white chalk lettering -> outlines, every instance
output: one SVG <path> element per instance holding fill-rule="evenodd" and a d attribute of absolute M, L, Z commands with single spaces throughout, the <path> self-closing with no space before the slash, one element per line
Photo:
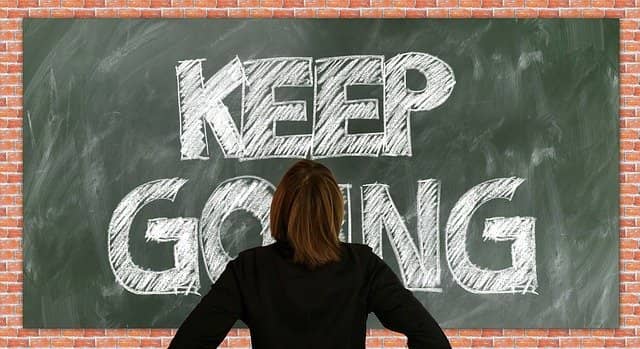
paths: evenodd
<path fill-rule="evenodd" d="M 390 195 L 387 185 L 375 183 L 362 186 L 361 196 L 362 210 L 362 227 L 363 241 L 370 246 L 382 259 L 382 231 L 386 230 L 397 261 L 399 265 L 402 279 L 408 289 L 419 291 L 441 291 L 436 287 L 440 284 L 439 275 L 439 260 L 435 259 L 436 255 L 430 252 L 434 247 L 425 245 L 429 242 L 434 242 L 434 238 L 428 236 L 434 234 L 434 229 L 428 229 L 418 233 L 420 244 L 420 251 L 416 246 L 407 228 Z M 418 199 L 435 199 L 438 188 L 437 183 L 431 182 L 422 182 Z M 429 219 L 433 220 L 434 203 L 422 203 L 420 208 L 425 216 L 417 227 L 424 227 Z M 425 256 L 425 252 L 432 254 Z"/>
<path fill-rule="evenodd" d="M 205 262 L 205 268 L 211 281 L 215 282 L 227 263 L 235 257 L 229 255 L 222 243 L 222 236 L 229 233 L 222 230 L 223 222 L 235 211 L 242 210 L 254 216 L 259 222 L 263 246 L 273 243 L 268 224 L 270 204 L 275 187 L 269 182 L 256 176 L 240 176 L 224 181 L 214 189 L 203 209 L 200 224 L 196 218 L 157 218 L 147 221 L 146 241 L 167 242 L 176 241 L 174 248 L 175 267 L 165 271 L 150 271 L 134 264 L 129 253 L 129 237 L 132 221 L 142 207 L 155 200 L 173 200 L 186 180 L 177 178 L 152 181 L 135 188 L 120 203 L 113 214 L 109 228 L 109 258 L 116 280 L 128 290 L 136 294 L 195 293 L 199 287 L 198 274 L 198 243 Z M 453 208 L 447 222 L 445 245 L 447 263 L 456 282 L 467 291 L 474 293 L 536 293 L 537 283 L 535 252 L 535 219 L 531 217 L 487 217 L 482 235 L 485 241 L 512 241 L 512 266 L 499 270 L 484 269 L 474 264 L 469 258 L 466 241 L 469 222 L 475 211 L 487 201 L 498 198 L 510 200 L 516 189 L 524 180 L 516 177 L 492 179 L 476 186 L 463 195 Z M 440 182 L 434 179 L 418 180 L 416 199 L 417 226 L 415 243 L 403 218 L 392 199 L 388 185 L 381 183 L 361 185 L 362 241 L 372 247 L 373 251 L 382 258 L 383 230 L 387 233 L 405 287 L 413 291 L 442 292 L 441 283 L 439 224 Z M 339 236 L 341 241 L 351 242 L 351 184 L 339 184 L 345 203 L 345 215 Z"/>
<path fill-rule="evenodd" d="M 384 154 L 391 156 L 412 156 L 411 144 L 410 111 L 429 111 L 444 103 L 452 93 L 455 81 L 452 69 L 443 61 L 433 56 L 423 53 L 411 52 L 398 55 L 388 60 L 385 67 L 385 114 L 384 118 L 385 128 L 385 137 Z M 415 70 L 423 74 L 426 79 L 426 87 L 422 90 L 417 91 L 411 90 L 406 86 L 406 75 L 408 70 Z"/>
<path fill-rule="evenodd" d="M 276 101 L 275 90 L 280 87 L 312 87 L 311 58 L 273 58 L 253 60 L 245 62 L 246 83 L 244 84 L 242 133 L 245 149 L 243 160 L 273 158 L 304 158 L 309 151 L 311 135 L 298 135 L 276 136 L 276 121 L 303 121 L 307 120 L 305 101 Z"/>
<path fill-rule="evenodd" d="M 347 87 L 361 85 L 383 85 L 383 56 L 346 56 L 320 59 L 316 61 L 316 102 L 315 107 L 316 115 L 313 131 L 313 158 L 321 158 L 343 156 L 378 156 L 382 145 L 383 133 L 370 133 L 348 134 L 349 119 L 379 119 L 378 104 L 377 99 L 347 100 Z"/>
<path fill-rule="evenodd" d="M 267 245 L 274 242 L 269 230 L 269 210 L 273 194 L 275 189 L 271 183 L 259 177 L 247 176 L 240 176 L 222 182 L 213 192 L 205 204 L 201 218 L 201 231 L 200 236 L 202 253 L 204 258 L 205 268 L 211 281 L 215 282 L 224 269 L 228 261 L 234 258 L 227 253 L 222 244 L 222 237 L 221 225 L 228 216 L 236 210 L 242 210 L 251 214 L 260 222 L 263 245 Z"/>
<path fill-rule="evenodd" d="M 513 240 L 512 249 L 512 266 L 498 270 L 492 270 L 479 267 L 470 260 L 466 246 L 466 239 L 469 222 L 475 211 L 483 204 L 493 199 L 504 199 L 511 200 L 517 188 L 525 179 L 511 177 L 488 180 L 474 187 L 465 193 L 456 204 L 452 210 L 447 223 L 445 244 L 448 263 L 455 280 L 460 286 L 472 293 L 531 293 L 536 294 L 537 284 L 535 245 L 535 217 L 494 217 L 486 220 L 483 235 L 484 240 L 503 241 Z"/>
<path fill-rule="evenodd" d="M 342 193 L 344 201 L 344 215 L 343 222 L 339 236 L 339 240 L 346 242 L 352 242 L 352 237 L 351 214 L 351 195 L 350 197 L 351 184 L 339 184 L 339 187 Z"/>
<path fill-rule="evenodd" d="M 207 126 L 214 136 L 223 156 L 241 161 L 280 158 L 309 158 L 412 156 L 411 133 L 411 112 L 434 110 L 450 97 L 456 82 L 451 67 L 439 58 L 426 53 L 408 52 L 386 59 L 381 55 L 363 55 L 328 57 L 315 60 L 310 57 L 281 57 L 254 59 L 243 62 L 236 56 L 204 82 L 202 70 L 204 59 L 182 60 L 175 67 L 178 88 L 180 160 L 206 160 L 210 155 Z M 224 223 L 235 211 L 245 211 L 257 219 L 263 247 L 274 242 L 269 230 L 269 211 L 275 187 L 267 180 L 254 176 L 237 176 L 219 183 L 211 193 L 203 208 L 200 219 L 188 217 L 159 217 L 147 220 L 146 242 L 173 243 L 173 267 L 166 270 L 154 271 L 135 264 L 130 253 L 130 238 L 133 220 L 142 208 L 156 200 L 173 200 L 187 180 L 180 178 L 159 179 L 140 185 L 127 194 L 114 210 L 108 229 L 108 248 L 109 262 L 117 283 L 135 294 L 196 294 L 200 287 L 198 253 L 202 254 L 209 280 L 216 282 L 228 262 L 233 259 L 222 243 L 232 233 L 224 230 Z M 471 261 L 467 244 L 470 222 L 478 208 L 494 198 L 510 200 L 524 179 L 516 177 L 491 179 L 476 185 L 461 196 L 452 209 L 446 222 L 444 242 L 445 259 L 456 284 L 471 293 L 506 293 L 537 294 L 538 283 L 536 270 L 535 217 L 523 216 L 486 218 L 481 237 L 486 241 L 511 243 L 511 266 L 497 270 L 485 268 Z M 370 246 L 377 255 L 383 257 L 383 242 L 387 236 L 405 287 L 413 291 L 442 292 L 440 244 L 440 206 L 441 184 L 437 179 L 418 179 L 415 199 L 416 229 L 413 235 L 398 209 L 387 184 L 374 182 L 360 186 L 362 242 Z M 340 241 L 352 242 L 351 182 L 339 185 L 344 201 L 344 216 L 339 233 Z M 300 101 L 277 97 L 286 89 L 313 89 L 313 111 L 307 112 L 308 96 Z M 307 122 L 312 130 L 307 134 L 290 134 L 277 129 L 287 122 Z M 378 120 L 383 128 L 374 132 L 356 132 L 348 123 Z M 353 91 L 372 86 L 381 86 L 382 97 L 355 99 Z M 238 115 L 232 115 L 224 102 L 233 93 L 242 93 Z M 412 86 L 408 77 L 411 72 L 424 78 L 427 84 L 421 89 Z"/>
<path fill-rule="evenodd" d="M 221 100 L 242 84 L 244 77 L 240 60 L 236 57 L 213 76 L 205 83 L 203 83 L 202 70 L 202 63 L 206 59 L 201 59 L 181 61 L 176 67 L 178 89 L 180 125 L 181 160 L 202 159 L 208 159 L 209 150 L 205 127 L 205 121 L 209 124 L 225 158 L 239 158 L 243 152 L 243 144 L 238 130 L 227 108 Z"/>
<path fill-rule="evenodd" d="M 133 294 L 159 294 L 196 293 L 200 287 L 198 266 L 197 235 L 197 218 L 158 218 L 148 221 L 145 237 L 148 241 L 164 242 L 169 241 L 178 241 L 174 246 L 174 267 L 167 270 L 159 271 L 149 270 L 135 264 L 129 250 L 129 236 L 133 219 L 144 206 L 156 200 L 165 200 L 174 201 L 176 195 L 180 188 L 186 183 L 187 179 L 173 178 L 152 181 L 141 185 L 134 189 L 122 200 L 114 211 L 108 228 L 108 255 L 111 268 L 118 283 Z"/>
<path fill-rule="evenodd" d="M 324 158 L 350 156 L 376 157 L 381 156 L 412 156 L 411 143 L 410 114 L 414 111 L 429 111 L 444 103 L 452 93 L 455 81 L 452 69 L 443 61 L 426 53 L 410 52 L 395 56 L 385 61 L 384 56 L 377 55 L 345 56 L 323 58 L 313 61 L 312 57 L 286 57 L 255 59 L 241 63 L 237 56 L 204 83 L 202 76 L 202 59 L 180 61 L 176 68 L 180 114 L 181 160 L 208 159 L 209 149 L 205 129 L 205 122 L 209 124 L 225 158 L 236 158 L 242 161 L 275 158 Z M 349 133 L 349 120 L 374 120 L 382 118 L 378 99 L 348 99 L 347 92 L 351 86 L 377 86 L 383 87 L 384 118 L 382 132 Z M 285 87 L 314 87 L 313 115 L 306 115 L 306 101 L 277 101 L 275 95 L 276 89 Z M 221 100 L 242 84 L 241 128 L 239 132 L 228 109 Z M 305 121 L 312 120 L 312 134 L 277 135 L 277 121 Z M 423 90 L 412 90 L 407 86 L 406 75 L 409 70 L 421 73 L 427 81 Z"/>

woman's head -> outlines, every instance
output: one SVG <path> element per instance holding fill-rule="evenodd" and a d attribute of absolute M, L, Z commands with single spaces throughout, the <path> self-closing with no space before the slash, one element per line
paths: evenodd
<path fill-rule="evenodd" d="M 338 236 L 342 224 L 344 213 L 344 204 L 342 194 L 333 175 L 329 169 L 320 163 L 309 160 L 299 160 L 284 175 L 275 192 L 272 202 L 270 214 L 270 227 L 272 236 L 277 240 L 287 241 L 292 247 L 294 251 L 293 259 L 295 263 L 303 264 L 312 269 L 321 265 L 340 259 L 340 243 Z"/>

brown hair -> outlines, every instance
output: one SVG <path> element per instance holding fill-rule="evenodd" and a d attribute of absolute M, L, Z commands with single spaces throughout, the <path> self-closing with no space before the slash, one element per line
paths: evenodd
<path fill-rule="evenodd" d="M 277 240 L 288 242 L 294 250 L 293 261 L 313 269 L 321 265 L 340 260 L 340 242 L 338 237 L 344 215 L 344 206 L 343 197 L 336 180 L 331 171 L 323 165 L 317 162 L 309 160 L 300 160 L 295 163 L 284 175 L 275 191 L 271 205 L 270 218 L 270 228 L 272 236 Z"/>

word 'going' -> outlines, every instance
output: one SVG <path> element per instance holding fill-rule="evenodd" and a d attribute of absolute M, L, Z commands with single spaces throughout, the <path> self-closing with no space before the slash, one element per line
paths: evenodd
<path fill-rule="evenodd" d="M 179 190 L 188 180 L 180 178 L 162 179 L 148 182 L 135 188 L 119 203 L 112 216 L 108 232 L 108 253 L 110 264 L 117 281 L 130 292 L 138 294 L 159 294 L 196 293 L 200 287 L 198 260 L 198 247 L 204 258 L 205 268 L 211 281 L 215 282 L 231 257 L 223 246 L 223 223 L 234 211 L 241 210 L 253 215 L 261 226 L 262 245 L 274 243 L 269 230 L 269 212 L 274 186 L 262 178 L 251 176 L 241 176 L 222 182 L 211 194 L 204 207 L 200 219 L 192 217 L 158 218 L 148 220 L 145 235 L 147 241 L 174 242 L 174 267 L 161 271 L 148 270 L 135 264 L 129 251 L 129 237 L 133 220 L 143 207 L 157 200 L 174 200 Z M 446 260 L 456 283 L 471 293 L 536 293 L 537 285 L 535 243 L 535 217 L 494 217 L 485 219 L 483 239 L 493 241 L 511 241 L 512 265 L 506 268 L 497 270 L 486 269 L 473 263 L 469 258 L 466 243 L 467 230 L 474 212 L 485 203 L 493 199 L 511 199 L 516 189 L 525 180 L 515 177 L 491 179 L 477 185 L 461 196 L 451 211 L 446 225 L 445 238 Z M 401 278 L 407 288 L 416 291 L 441 292 L 441 277 L 439 227 L 440 184 L 436 179 L 419 180 L 416 198 L 417 208 L 417 244 L 413 239 L 391 196 L 387 185 L 378 183 L 361 185 L 362 241 L 382 257 L 382 231 L 386 231 L 400 269 Z M 350 184 L 341 184 L 345 203 L 345 218 L 340 234 L 341 241 L 351 241 L 351 213 Z"/>

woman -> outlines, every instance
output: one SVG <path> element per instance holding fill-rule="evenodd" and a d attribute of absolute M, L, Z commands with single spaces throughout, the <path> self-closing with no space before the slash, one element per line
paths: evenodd
<path fill-rule="evenodd" d="M 409 348 L 451 348 L 450 343 L 440 327 L 419 301 L 403 285 L 392 270 L 367 245 L 341 242 L 338 236 L 343 221 L 344 205 L 342 194 L 331 171 L 320 163 L 308 160 L 301 160 L 294 164 L 286 173 L 275 191 L 270 210 L 270 227 L 275 243 L 245 250 L 227 264 L 223 272 L 178 330 L 168 348 L 213 348 L 221 343 L 236 320 L 241 319 L 250 329 L 252 346 L 257 349 L 319 348 L 323 349 L 346 348 L 365 348 L 367 314 L 373 312 L 386 328 L 406 334 Z"/>

